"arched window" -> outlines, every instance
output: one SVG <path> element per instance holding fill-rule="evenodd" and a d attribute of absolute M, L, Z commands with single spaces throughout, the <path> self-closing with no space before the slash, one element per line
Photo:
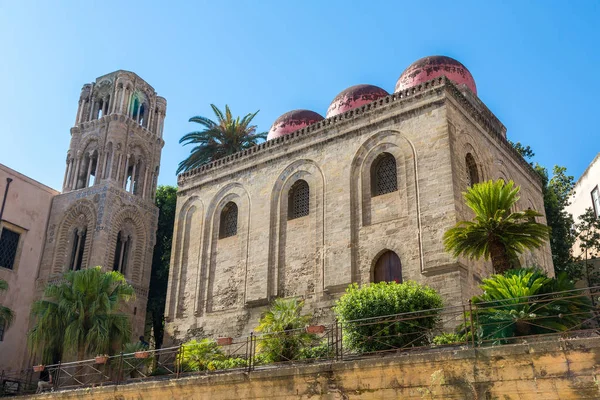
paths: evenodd
<path fill-rule="evenodd" d="M 469 187 L 480 182 L 476 163 L 474 158 L 471 153 L 467 153 L 465 160 L 466 164 L 467 182 L 467 186 Z"/>
<path fill-rule="evenodd" d="M 288 220 L 303 217 L 309 215 L 310 207 L 310 191 L 308 183 L 303 180 L 299 180 L 293 184 L 288 193 Z"/>
<path fill-rule="evenodd" d="M 76 228 L 73 232 L 72 248 L 71 252 L 71 256 L 69 265 L 69 269 L 74 271 L 82 269 L 83 260 L 83 256 L 86 240 L 87 232 L 85 228 Z"/>
<path fill-rule="evenodd" d="M 375 283 L 382 282 L 393 282 L 402 283 L 402 271 L 400 259 L 397 254 L 392 251 L 387 251 L 381 255 L 377 261 L 374 268 L 373 280 Z"/>
<path fill-rule="evenodd" d="M 374 161 L 371 167 L 371 188 L 372 196 L 377 196 L 397 191 L 398 190 L 396 161 L 394 156 L 388 153 L 383 153 Z"/>
<path fill-rule="evenodd" d="M 219 237 L 220 239 L 229 237 L 237 235 L 237 229 L 238 209 L 237 205 L 233 202 L 228 202 L 221 212 L 219 230 Z"/>
<path fill-rule="evenodd" d="M 130 249 L 132 244 L 132 240 L 131 236 L 122 231 L 118 232 L 117 240 L 115 250 L 115 255 L 113 265 L 113 271 L 117 271 L 125 275 L 127 270 L 127 266 L 128 262 Z"/>

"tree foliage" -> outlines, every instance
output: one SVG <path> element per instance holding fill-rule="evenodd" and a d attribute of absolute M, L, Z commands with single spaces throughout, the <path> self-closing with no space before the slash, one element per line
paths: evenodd
<path fill-rule="evenodd" d="M 464 256 L 474 259 L 491 258 L 495 273 L 501 273 L 511 268 L 514 260 L 525 250 L 539 248 L 548 237 L 548 227 L 534 220 L 541 215 L 534 210 L 512 211 L 519 198 L 518 194 L 520 189 L 513 181 L 506 182 L 500 179 L 496 181 L 488 181 L 473 185 L 463 195 L 467 206 L 474 211 L 476 217 L 471 221 L 460 221 L 444 234 L 444 243 L 446 250 L 452 253 L 455 257 Z"/>
<path fill-rule="evenodd" d="M 576 226 L 578 245 L 581 252 L 578 260 L 582 270 L 582 274 L 585 278 L 588 286 L 596 286 L 600 285 L 600 272 L 594 268 L 594 264 L 590 261 L 600 256 L 600 220 L 596 215 L 592 208 L 588 208 L 578 219 L 579 223 Z"/>
<path fill-rule="evenodd" d="M 541 270 L 530 268 L 524 268 L 508 271 L 502 275 L 498 274 L 484 280 L 480 288 L 485 292 L 481 295 L 473 297 L 472 301 L 475 306 L 474 317 L 477 339 L 483 341 L 503 342 L 505 339 L 520 336 L 560 332 L 579 327 L 591 316 L 592 307 L 590 299 L 585 296 L 578 296 L 572 292 L 561 294 L 556 293 L 574 290 L 574 285 L 565 272 L 559 274 L 556 278 L 550 278 Z M 470 315 L 465 319 L 470 320 Z"/>
<path fill-rule="evenodd" d="M 36 353 L 41 352 L 43 362 L 53 362 L 65 352 L 77 356 L 80 360 L 87 356 L 98 354 L 109 354 L 121 348 L 122 344 L 130 340 L 131 334 L 131 324 L 128 315 L 120 312 L 126 302 L 134 296 L 134 288 L 127 284 L 123 275 L 115 271 L 103 272 L 100 266 L 83 270 L 67 272 L 60 283 L 46 285 L 43 298 L 34 303 L 31 311 L 35 324 L 28 334 L 28 340 L 31 350 Z"/>
<path fill-rule="evenodd" d="M 14 318 L 14 312 L 8 307 L 4 306 L 0 304 L 0 325 L 5 324 L 4 328 L 7 329 L 10 327 Z M 8 283 L 4 280 L 0 278 L 0 293 L 8 290 Z"/>
<path fill-rule="evenodd" d="M 260 359 L 266 362 L 280 362 L 298 359 L 303 348 L 311 346 L 315 341 L 315 335 L 306 333 L 304 329 L 311 321 L 313 315 L 302 315 L 302 311 L 304 302 L 295 298 L 277 298 L 272 303 L 269 310 L 263 314 L 255 331 L 263 334 L 257 337 L 257 347 L 260 354 Z"/>
<path fill-rule="evenodd" d="M 334 310 L 343 328 L 344 338 L 344 347 L 361 353 L 400 348 L 407 346 L 420 346 L 428 344 L 430 339 L 428 333 L 439 321 L 439 310 L 442 306 L 442 300 L 440 296 L 435 290 L 412 281 L 402 283 L 390 282 L 381 282 L 367 285 L 360 287 L 356 284 L 350 285 L 343 296 L 336 303 Z M 398 321 L 393 315 L 420 311 L 418 315 Z"/>
<path fill-rule="evenodd" d="M 155 199 L 155 203 L 159 209 L 158 225 L 156 235 L 156 242 L 153 253 L 152 265 L 146 316 L 146 324 L 153 329 L 154 342 L 156 348 L 162 347 L 164 332 L 164 314 L 168 282 L 171 251 L 176 208 L 177 192 L 177 188 L 173 186 L 161 186 L 157 188 Z"/>
<path fill-rule="evenodd" d="M 250 124 L 258 112 L 246 114 L 243 118 L 238 117 L 234 118 L 227 104 L 224 113 L 212 103 L 211 108 L 217 118 L 216 122 L 206 117 L 198 116 L 190 118 L 189 122 L 199 123 L 204 129 L 200 131 L 189 132 L 180 139 L 179 144 L 194 145 L 188 157 L 180 162 L 177 171 L 179 173 L 190 170 L 208 162 L 224 157 L 254 146 L 261 140 L 266 138 L 267 132 L 256 133 L 257 126 Z"/>

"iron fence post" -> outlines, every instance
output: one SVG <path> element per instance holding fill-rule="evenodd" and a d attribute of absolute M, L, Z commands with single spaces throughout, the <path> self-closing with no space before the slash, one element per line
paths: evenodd
<path fill-rule="evenodd" d="M 255 349 L 255 344 L 253 332 L 251 332 L 250 335 L 250 352 L 248 362 L 248 372 L 251 372 L 253 368 Z"/>
<path fill-rule="evenodd" d="M 182 364 L 184 347 L 182 343 L 181 345 L 180 343 L 178 353 L 176 359 L 176 378 L 180 378 L 179 377 L 181 370 L 181 366 Z"/>
<path fill-rule="evenodd" d="M 466 310 L 465 304 L 463 302 L 462 306 L 463 314 L 463 324 L 465 331 L 465 343 L 467 346 L 469 341 L 468 338 L 468 334 L 466 331 L 467 327 Z"/>
<path fill-rule="evenodd" d="M 62 363 L 61 359 L 58 363 L 58 367 L 55 379 L 54 380 L 54 387 L 55 389 L 59 389 L 60 387 L 60 383 L 61 367 Z"/>
<path fill-rule="evenodd" d="M 339 337 L 340 349 L 339 360 L 342 361 L 343 361 L 343 350 L 344 352 L 343 343 L 343 327 L 342 323 L 340 323 L 339 330 Z"/>
<path fill-rule="evenodd" d="M 472 301 L 470 298 L 468 302 L 469 304 L 470 322 L 470 326 L 471 338 L 472 346 L 475 347 L 475 339 L 474 341 L 475 336 L 473 318 L 473 312 Z"/>
<path fill-rule="evenodd" d="M 119 385 L 121 380 L 121 376 L 123 371 L 123 351 L 121 351 L 120 354 L 118 365 L 118 367 L 116 385 Z"/>

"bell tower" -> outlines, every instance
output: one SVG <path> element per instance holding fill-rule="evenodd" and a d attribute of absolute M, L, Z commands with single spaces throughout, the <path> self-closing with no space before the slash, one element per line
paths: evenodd
<path fill-rule="evenodd" d="M 156 94 L 151 86 L 134 73 L 120 70 L 97 78 L 95 82 L 83 86 L 67 155 L 62 193 L 53 199 L 37 286 L 40 296 L 46 283 L 57 280 L 66 271 L 98 266 L 123 273 L 128 282 L 135 288 L 136 298 L 129 303 L 134 337 L 143 334 L 153 251 L 159 211 L 154 204 L 163 140 L 163 128 L 166 111 L 166 100 Z"/>

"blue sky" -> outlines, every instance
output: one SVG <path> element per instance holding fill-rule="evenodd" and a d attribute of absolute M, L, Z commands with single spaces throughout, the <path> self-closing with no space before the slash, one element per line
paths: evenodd
<path fill-rule="evenodd" d="M 119 68 L 134 71 L 154 87 L 168 101 L 160 184 L 176 184 L 175 166 L 190 150 L 177 144 L 180 137 L 196 127 L 187 120 L 194 115 L 212 116 L 209 104 L 230 105 L 235 115 L 261 110 L 256 119 L 260 131 L 267 131 L 275 118 L 290 109 L 308 108 L 324 115 L 331 100 L 344 88 L 359 83 L 372 83 L 392 92 L 397 78 L 408 65 L 422 56 L 441 54 L 454 57 L 467 66 L 477 82 L 479 96 L 508 128 L 508 138 L 531 145 L 536 153 L 536 161 L 549 167 L 555 164 L 565 165 L 577 178 L 600 149 L 598 137 L 600 41 L 600 1 L 424 1 L 187 1 L 16 1 L 0 0 L 0 162 L 52 187 L 61 189 L 70 130 L 75 118 L 81 86 Z"/>

